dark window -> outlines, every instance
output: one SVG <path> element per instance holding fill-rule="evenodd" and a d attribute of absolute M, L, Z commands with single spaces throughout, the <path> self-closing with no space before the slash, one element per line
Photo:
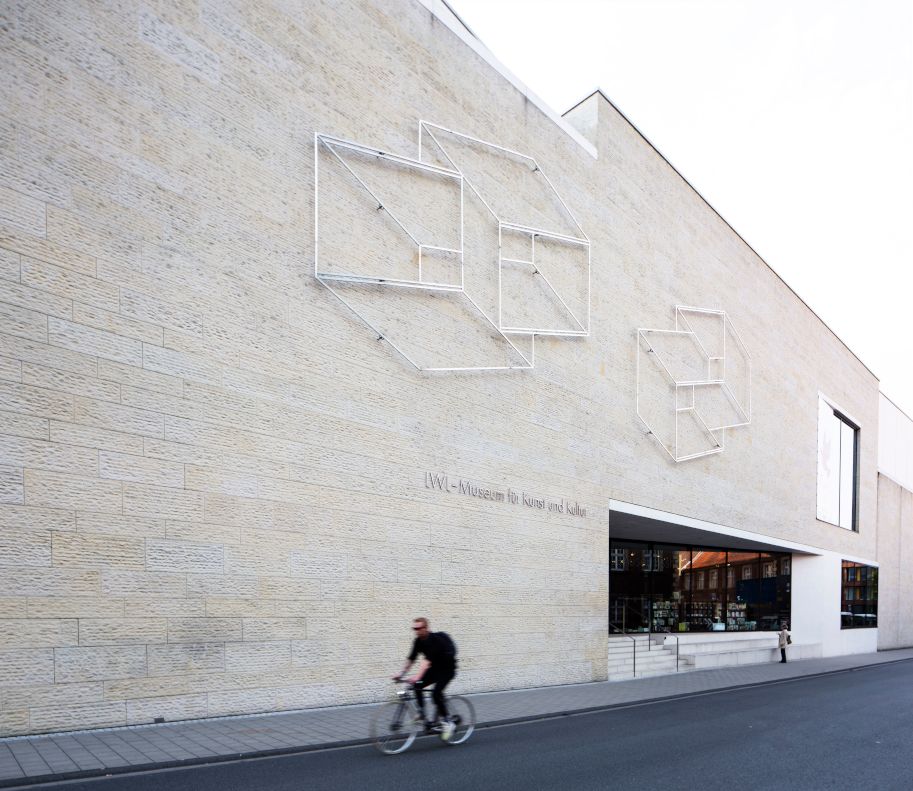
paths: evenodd
<path fill-rule="evenodd" d="M 609 604 L 611 632 L 646 632 L 777 631 L 781 622 L 790 620 L 790 570 L 789 555 L 778 553 L 742 552 L 716 548 L 678 546 L 612 540 L 610 547 Z"/>
<path fill-rule="evenodd" d="M 620 548 L 612 548 L 610 552 L 610 571 L 625 571 L 625 550 Z"/>
<path fill-rule="evenodd" d="M 841 607 L 841 629 L 877 627 L 877 586 L 878 568 L 844 560 L 842 564 Z"/>

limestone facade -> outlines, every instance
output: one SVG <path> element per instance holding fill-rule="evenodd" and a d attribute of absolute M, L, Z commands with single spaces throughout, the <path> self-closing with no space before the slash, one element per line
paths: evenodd
<path fill-rule="evenodd" d="M 609 499 L 634 503 L 874 562 L 883 549 L 875 528 L 877 503 L 904 499 L 877 476 L 878 383 L 875 377 L 600 93 L 567 116 L 578 136 L 554 121 L 423 4 L 410 0 L 236 4 L 207 0 L 67 3 L 13 0 L 0 8 L 0 670 L 0 735 L 378 700 L 408 649 L 410 618 L 422 614 L 454 636 L 460 647 L 460 689 L 479 690 L 604 679 L 607 642 Z M 422 118 L 535 157 L 592 242 L 591 331 L 587 338 L 538 338 L 533 371 L 417 373 L 314 279 L 314 135 L 319 131 L 414 158 Z M 726 310 L 752 354 L 752 425 L 728 437 L 724 453 L 675 465 L 635 418 L 635 328 L 670 325 L 676 303 Z M 847 531 L 816 521 L 816 423 L 819 391 L 840 405 L 860 423 L 859 531 Z M 429 301 L 403 291 L 384 295 L 392 319 L 422 317 L 417 349 L 476 345 L 478 332 L 439 296 Z M 370 257 L 378 242 L 354 212 L 352 224 L 327 229 Z M 892 626 L 890 644 L 909 643 L 909 627 Z M 504 181 L 505 199 L 524 198 L 519 183 Z M 420 204 L 406 179 L 400 194 Z"/>

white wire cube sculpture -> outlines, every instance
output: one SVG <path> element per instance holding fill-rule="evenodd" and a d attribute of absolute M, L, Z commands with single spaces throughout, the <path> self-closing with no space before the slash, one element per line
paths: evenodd
<path fill-rule="evenodd" d="M 727 430 L 749 425 L 751 421 L 751 358 L 738 332 L 724 311 L 676 305 L 674 329 L 641 328 L 637 330 L 636 389 L 636 414 L 674 462 L 681 462 L 723 452 Z"/>
<path fill-rule="evenodd" d="M 535 335 L 586 337 L 590 330 L 590 242 L 534 158 L 424 121 L 419 124 L 419 159 L 414 159 L 320 133 L 315 136 L 315 278 L 412 366 L 421 371 L 476 371 L 528 369 L 535 365 Z"/>

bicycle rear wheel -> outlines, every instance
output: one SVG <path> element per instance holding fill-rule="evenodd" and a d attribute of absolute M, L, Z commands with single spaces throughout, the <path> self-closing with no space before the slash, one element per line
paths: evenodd
<path fill-rule="evenodd" d="M 385 754 L 391 755 L 403 752 L 411 746 L 423 724 L 413 722 L 414 712 L 404 703 L 393 701 L 389 701 L 376 710 L 371 721 L 370 734 L 376 749 Z"/>
<path fill-rule="evenodd" d="M 446 743 L 450 745 L 456 745 L 461 744 L 468 740 L 474 730 L 476 722 L 475 711 L 472 703 L 466 698 L 462 696 L 448 696 L 447 701 L 447 706 L 451 721 L 456 727 L 451 737 Z"/>

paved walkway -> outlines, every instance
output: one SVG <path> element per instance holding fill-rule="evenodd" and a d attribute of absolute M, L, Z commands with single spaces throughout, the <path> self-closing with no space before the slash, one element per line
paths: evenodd
<path fill-rule="evenodd" d="M 0 739 L 0 787 L 14 787 L 55 780 L 216 761 L 313 749 L 324 746 L 366 742 L 370 716 L 377 703 L 261 715 L 223 718 Z M 477 694 L 472 696 L 480 726 L 519 721 L 594 709 L 607 708 L 856 669 L 880 664 L 913 659 L 913 648 L 868 654 L 697 671 L 618 682 L 601 682 Z"/>

